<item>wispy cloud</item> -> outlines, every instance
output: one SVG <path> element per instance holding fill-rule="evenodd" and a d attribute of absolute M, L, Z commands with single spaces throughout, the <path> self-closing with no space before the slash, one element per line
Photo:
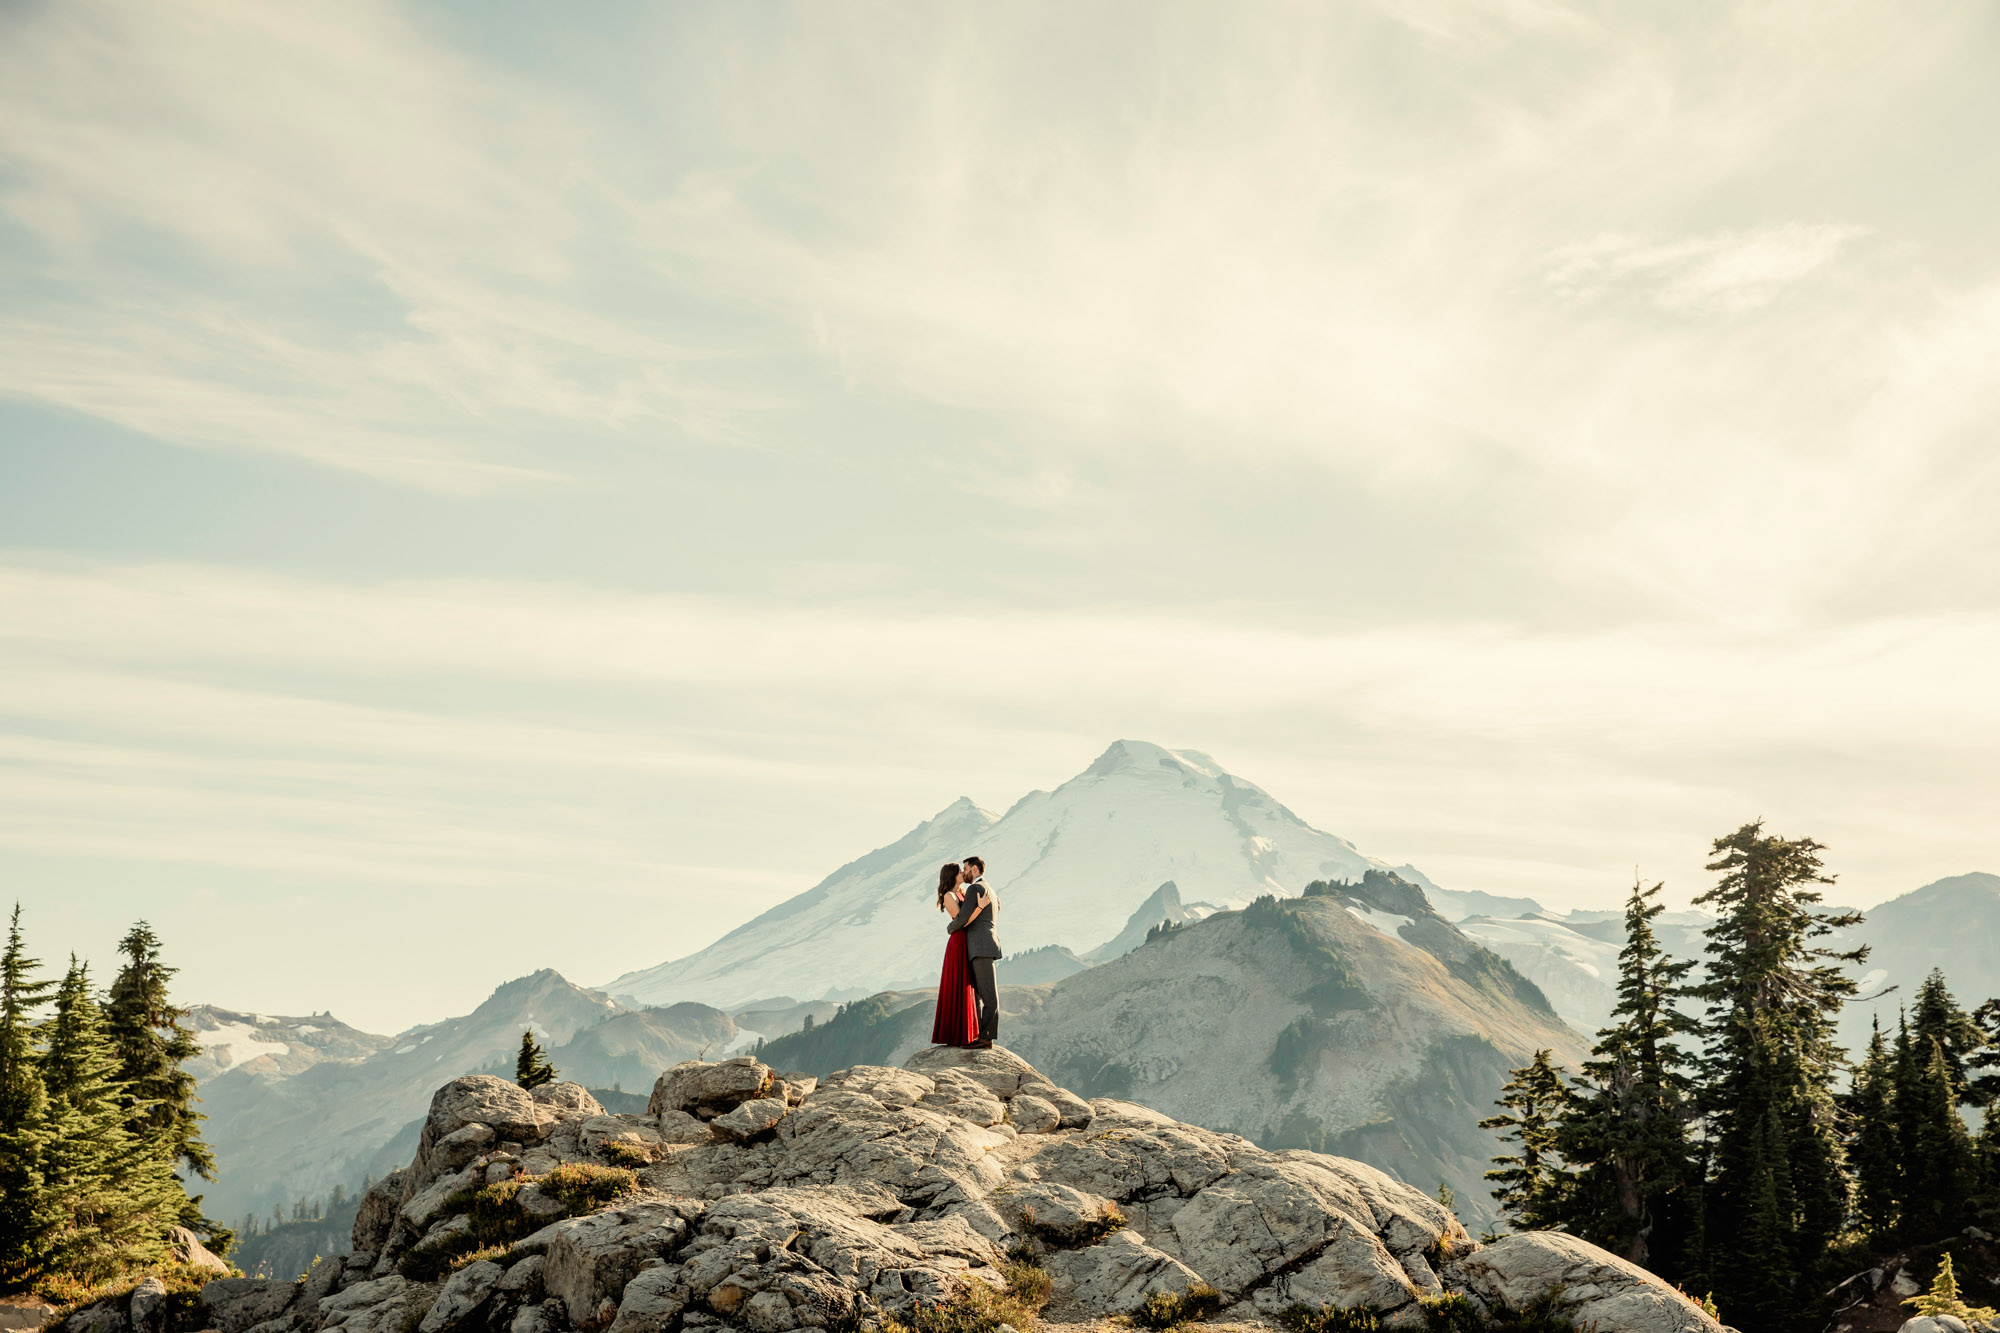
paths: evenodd
<path fill-rule="evenodd" d="M 1620 295 L 1650 301 L 1671 312 L 1691 314 L 1736 314 L 1758 309 L 1832 264 L 1845 248 L 1867 229 L 1849 225 L 1787 223 L 1744 233 L 1720 233 L 1661 243 L 1609 235 L 1564 248 L 1551 258 L 1544 281 L 1560 299 L 1584 302 Z"/>
<path fill-rule="evenodd" d="M 1581 799 L 1595 785 L 1650 785 L 1668 806 L 1707 805 L 1716 791 L 1765 809 L 1767 769 L 1815 763 L 1830 744 L 1848 757 L 1822 799 L 1839 802 L 1851 837 L 1879 823 L 1840 782 L 1918 746 L 1967 790 L 1993 784 L 1973 760 L 2000 739 L 2000 711 L 1984 681 L 2000 650 L 2000 620 L 1897 619 L 1860 623 L 1816 639 L 1667 627 L 1539 634 L 1474 624 L 1318 631 L 1109 610 L 1088 614 L 838 604 L 782 610 L 738 599 L 641 596 L 554 585 L 453 581 L 363 585 L 259 576 L 196 566 L 36 566 L 0 566 L 0 595 L 12 613 L 0 631 L 0 694 L 17 727 L 3 758 L 18 800 L 0 842 L 47 849 L 104 824 L 107 790 L 125 832 L 96 844 L 142 852 L 158 819 L 183 822 L 170 847 L 231 846 L 225 862 L 323 874 L 364 865 L 372 876 L 551 883 L 576 870 L 580 845 L 600 884 L 637 891 L 678 856 L 656 842 L 657 819 L 626 820 L 661 793 L 709 788 L 687 819 L 712 818 L 717 793 L 835 792 L 864 774 L 905 794 L 907 820 L 950 798 L 957 754 L 977 751 L 1023 787 L 1048 780 L 1047 735 L 1085 751 L 1108 729 L 1214 737 L 1218 750 L 1336 754 L 1338 771 L 1301 779 L 1288 800 L 1386 855 L 1407 856 L 1413 810 L 1442 847 L 1520 809 L 1524 785 Z M 1446 862 L 1484 886 L 1549 892 L 1491 854 Z M 1600 837 L 1539 805 L 1538 845 Z M 1445 808 L 1415 796 L 1433 765 L 1449 766 L 1460 803 Z M 983 647 L 940 670 L 937 644 L 978 639 Z M 1404 773 L 1413 789 L 1361 796 L 1378 772 Z M 1038 718 L 1041 737 L 1005 740 L 1015 717 Z"/>
<path fill-rule="evenodd" d="M 732 391 L 710 372 L 719 350 L 675 339 L 653 318 L 594 314 L 583 294 L 595 266 L 583 216 L 593 193 L 588 139 L 560 95 L 452 55 L 388 4 L 361 3 L 336 15 L 280 14 L 221 3 L 136 12 L 87 4 L 13 17 L 0 50 L 0 207 L 16 226 L 13 261 L 0 270 L 13 293 L 0 320 L 0 393 L 59 404 L 180 444 L 278 452 L 423 488 L 469 492 L 564 470 L 545 447 L 549 431 L 611 433 L 661 426 L 700 441 L 727 442 L 760 395 Z"/>

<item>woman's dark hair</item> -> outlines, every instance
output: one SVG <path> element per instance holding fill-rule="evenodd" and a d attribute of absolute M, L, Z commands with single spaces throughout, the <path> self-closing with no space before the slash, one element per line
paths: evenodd
<path fill-rule="evenodd" d="M 956 886 L 960 868 L 958 863 L 945 863 L 940 869 L 937 893 L 937 905 L 940 912 L 945 911 L 945 895 Z"/>

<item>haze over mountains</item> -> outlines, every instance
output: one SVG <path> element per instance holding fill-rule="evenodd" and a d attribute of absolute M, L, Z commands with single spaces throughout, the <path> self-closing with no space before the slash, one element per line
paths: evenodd
<path fill-rule="evenodd" d="M 1005 1039 L 1082 1091 L 1121 1095 L 1276 1146 L 1336 1146 L 1430 1188 L 1445 1179 L 1483 1216 L 1483 1116 L 1509 1066 L 1544 1045 L 1573 1060 L 1610 1011 L 1623 925 L 1616 909 L 1550 914 L 1532 900 L 1448 889 L 1307 824 L 1267 793 L 1196 752 L 1122 740 L 1054 792 L 1032 792 L 999 817 L 963 800 L 700 951 L 587 990 L 547 970 L 503 984 L 473 1014 L 382 1038 L 322 1015 L 291 1019 L 202 1006 L 192 1016 L 207 1053 L 194 1064 L 224 1178 L 207 1190 L 210 1213 L 227 1219 L 384 1172 L 404 1157 L 431 1088 L 456 1073 L 509 1069 L 523 1027 L 535 1029 L 566 1076 L 599 1088 L 643 1092 L 663 1067 L 821 1025 L 813 1047 L 838 1065 L 899 1058 L 928 1037 L 927 999 L 935 984 L 944 931 L 931 902 L 937 865 L 975 851 L 987 857 L 1000 894 Z M 1937 964 L 1969 1005 L 2000 990 L 2000 876 L 1966 874 L 1879 906 L 1853 937 L 1874 947 L 1864 991 L 1902 987 L 1878 1006 L 1887 1014 Z M 1666 915 L 1659 931 L 1671 952 L 1700 957 L 1700 914 Z M 1866 1030 L 1871 1005 L 1852 1005 L 1843 1024 L 1851 1043 Z M 1313 899 L 1245 912 L 1258 898 L 1294 899 L 1318 880 Z M 836 1001 L 883 994 L 834 1023 Z M 1148 934 L 1163 921 L 1186 927 L 1149 944 Z"/>
<path fill-rule="evenodd" d="M 1494 1141 L 1478 1125 L 1510 1072 L 1544 1047 L 1574 1067 L 1587 1043 L 1551 1011 L 1537 987 L 1434 912 L 1418 888 L 1390 872 L 1370 871 L 1358 884 L 1312 884 L 1302 897 L 1264 899 L 1145 939 L 1136 950 L 1048 985 L 1002 988 L 1003 1042 L 1087 1096 L 1114 1096 L 1242 1135 L 1267 1148 L 1300 1147 L 1358 1157 L 1428 1191 L 1450 1183 L 1467 1219 L 1481 1226 L 1496 1221 L 1484 1178 Z M 858 1063 L 896 1065 L 929 1042 L 934 991 L 888 992 L 854 1004 L 831 1022 L 767 1043 L 764 1059 L 819 1075 Z"/>
<path fill-rule="evenodd" d="M 1315 829 L 1254 784 L 1234 776 L 1204 754 L 1127 740 L 1114 743 L 1082 773 L 1050 792 L 1032 791 L 999 817 L 962 798 L 896 842 L 842 867 L 816 887 L 773 908 L 693 955 L 616 978 L 603 989 L 650 1005 L 689 998 L 727 1007 L 776 993 L 804 996 L 852 996 L 936 982 L 943 926 L 931 907 L 938 865 L 975 853 L 984 857 L 1000 897 L 1000 935 L 1011 953 L 1057 944 L 1085 957 L 1119 936 L 1139 906 L 1169 880 L 1184 900 L 1237 907 L 1262 894 L 1294 895 L 1315 879 L 1359 879 L 1367 870 L 1393 868 L 1340 837 Z M 1407 865 L 1399 873 L 1429 889 L 1429 880 Z"/>

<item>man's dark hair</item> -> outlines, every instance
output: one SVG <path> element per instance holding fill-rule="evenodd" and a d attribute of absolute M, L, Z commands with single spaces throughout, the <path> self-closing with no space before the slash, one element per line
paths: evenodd
<path fill-rule="evenodd" d="M 983 874 L 986 867 L 982 857 L 975 855 L 964 857 L 964 864 L 974 866 Z"/>

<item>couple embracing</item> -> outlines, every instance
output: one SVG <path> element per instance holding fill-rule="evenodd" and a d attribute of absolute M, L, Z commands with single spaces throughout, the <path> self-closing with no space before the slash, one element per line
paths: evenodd
<path fill-rule="evenodd" d="M 985 864 L 980 856 L 967 856 L 962 863 L 947 863 L 941 868 L 937 890 L 937 909 L 951 916 L 932 1036 L 933 1044 L 986 1049 L 993 1048 L 997 1036 L 998 1014 L 994 964 L 1003 955 L 993 931 L 998 902 L 984 881 Z"/>

